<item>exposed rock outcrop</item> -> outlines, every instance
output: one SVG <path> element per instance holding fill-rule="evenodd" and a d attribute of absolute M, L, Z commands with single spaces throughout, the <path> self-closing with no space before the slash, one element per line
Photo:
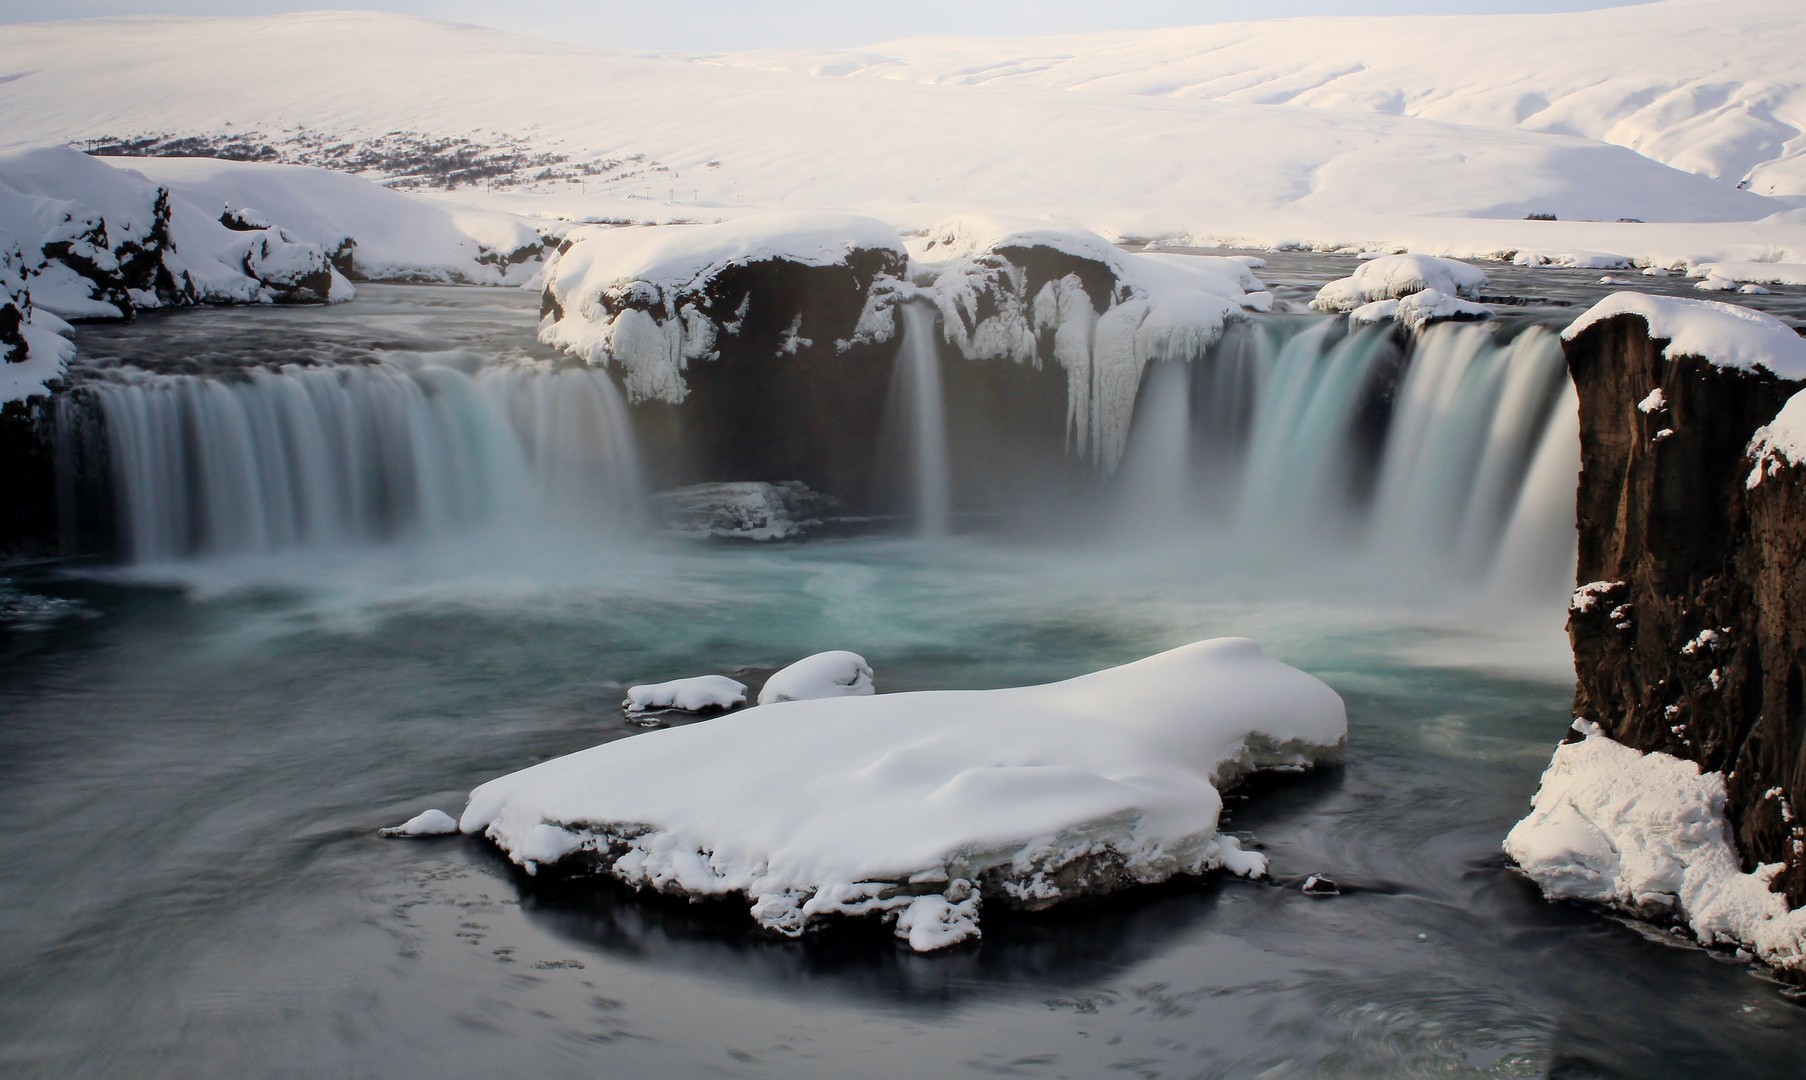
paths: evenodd
<path fill-rule="evenodd" d="M 1580 400 L 1583 465 L 1578 492 L 1579 582 L 1568 621 L 1579 681 L 1573 710 L 1613 739 L 1643 752 L 1659 751 L 1726 775 L 1727 819 L 1747 872 L 1763 864 L 1784 864 L 1773 884 L 1795 907 L 1806 901 L 1805 823 L 1795 816 L 1806 789 L 1806 467 L 1777 456 L 1759 473 L 1751 457 L 1752 439 L 1802 385 L 1806 372 L 1741 349 L 1730 322 L 1721 346 L 1699 335 L 1697 322 L 1665 320 L 1657 308 L 1639 314 L 1630 303 L 1620 313 L 1571 329 L 1566 351 Z"/>

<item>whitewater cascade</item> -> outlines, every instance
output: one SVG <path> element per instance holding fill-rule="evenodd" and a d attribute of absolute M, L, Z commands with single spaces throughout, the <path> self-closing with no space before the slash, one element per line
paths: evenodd
<path fill-rule="evenodd" d="M 102 415 L 122 545 L 140 563 L 192 556 L 259 554 L 447 535 L 499 522 L 552 518 L 616 525 L 630 518 L 639 504 L 638 470 L 625 405 L 603 372 L 545 362 L 519 362 L 484 367 L 473 377 L 451 366 L 378 364 L 248 369 L 231 377 L 153 374 L 125 368 L 83 385 Z"/>
<path fill-rule="evenodd" d="M 1435 567 L 1471 580 L 1497 574 L 1538 592 L 1566 588 L 1573 557 L 1574 485 L 1579 465 L 1577 406 L 1557 336 L 1539 325 L 1516 331 L 1499 324 L 1447 323 L 1433 326 L 1403 347 L 1390 326 L 1352 328 L 1344 321 L 1275 319 L 1241 323 L 1199 364 L 1156 363 L 1145 380 L 1121 480 L 1125 514 L 1136 533 L 1214 532 L 1245 548 L 1261 547 L 1293 556 L 1324 550 L 1406 573 Z"/>
<path fill-rule="evenodd" d="M 1285 560 L 1352 562 L 1357 571 L 1413 576 L 1432 571 L 1549 596 L 1571 587 L 1574 485 L 1579 465 L 1576 407 L 1557 337 L 1543 327 L 1518 323 L 1440 324 L 1416 336 L 1311 315 L 1237 321 L 1202 358 L 1149 364 L 1139 394 L 1124 460 L 1102 495 L 1126 542 L 1192 543 Z M 103 421 L 115 520 L 124 552 L 140 562 L 446 537 L 490 526 L 616 531 L 637 521 L 644 494 L 631 414 L 607 372 L 566 361 L 469 362 L 401 362 L 246 369 L 225 375 L 151 374 L 126 367 L 98 373 L 78 391 Z M 987 462 L 953 460 L 935 312 L 906 303 L 890 408 L 907 439 L 911 524 L 923 536 L 947 535 L 962 476 L 987 468 Z"/>

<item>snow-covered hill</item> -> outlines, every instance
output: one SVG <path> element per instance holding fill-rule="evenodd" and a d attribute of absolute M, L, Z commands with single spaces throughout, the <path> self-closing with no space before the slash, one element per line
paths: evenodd
<path fill-rule="evenodd" d="M 737 53 L 715 62 L 795 73 L 976 87 L 1073 91 L 1090 96 L 1245 103 L 1412 116 L 1457 123 L 1576 135 L 1627 147 L 1655 160 L 1769 195 L 1806 195 L 1806 6 L 1797 0 L 1669 0 L 1625 8 L 1558 14 L 1301 18 L 1146 31 L 1005 40 L 949 37 L 909 39 L 851 51 Z"/>
<path fill-rule="evenodd" d="M 331 165 L 427 186 L 458 180 L 564 194 L 596 217 L 716 217 L 744 206 L 858 208 L 905 226 L 926 226 L 954 209 L 1065 217 L 1108 231 L 1169 232 L 1278 212 L 1331 220 L 1375 215 L 1520 219 L 1531 212 L 1598 220 L 1737 221 L 1761 218 L 1787 206 L 1595 140 L 1375 110 L 1295 109 L 1184 94 L 1068 93 L 1058 85 L 983 86 L 887 79 L 827 79 L 786 71 L 594 50 L 400 16 L 321 13 L 252 19 L 117 19 L 11 26 L 0 40 L 0 142 L 9 145 L 70 141 L 132 153 L 154 148 Z M 1591 76 L 1562 74 L 1566 55 L 1506 44 L 1490 67 L 1513 67 L 1529 85 L 1560 87 Z M 1445 35 L 1422 40 L 1438 62 L 1473 32 L 1457 19 Z M 1271 50 L 1298 32 L 1297 54 L 1311 54 L 1311 24 L 1273 24 Z M 1641 8 L 1598 17 L 1625 32 L 1647 17 Z M 1406 87 L 1435 82 L 1434 66 Z"/>

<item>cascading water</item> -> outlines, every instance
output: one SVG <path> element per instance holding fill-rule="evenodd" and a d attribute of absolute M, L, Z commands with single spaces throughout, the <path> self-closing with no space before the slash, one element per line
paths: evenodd
<path fill-rule="evenodd" d="M 237 555 L 347 546 L 408 537 L 432 537 L 527 516 L 621 522 L 638 502 L 637 466 L 623 402 L 602 372 L 529 362 L 483 367 L 474 378 L 450 366 L 378 364 L 248 369 L 231 377 L 151 374 L 126 368 L 86 384 L 104 420 L 122 540 L 133 559 L 150 562 L 197 555 Z"/>
<path fill-rule="evenodd" d="M 899 360 L 903 388 L 909 408 L 911 478 L 915 524 L 918 535 L 931 538 L 949 535 L 952 512 L 951 482 L 946 417 L 934 307 L 924 301 L 901 305 L 903 332 Z"/>
<path fill-rule="evenodd" d="M 1536 325 L 1515 333 L 1498 324 L 1442 324 L 1410 340 L 1408 352 L 1390 327 L 1349 328 L 1340 320 L 1274 320 L 1240 323 L 1198 364 L 1155 364 L 1145 381 L 1121 481 L 1126 518 L 1141 522 L 1192 523 L 1240 548 L 1300 557 L 1328 553 L 1386 574 L 1408 575 L 1433 568 L 1544 593 L 1567 587 L 1564 572 L 1571 569 L 1574 477 L 1578 470 L 1578 434 L 1572 392 L 1557 337 Z"/>

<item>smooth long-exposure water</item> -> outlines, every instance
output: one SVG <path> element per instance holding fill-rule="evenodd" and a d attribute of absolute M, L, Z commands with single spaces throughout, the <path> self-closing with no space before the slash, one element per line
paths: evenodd
<path fill-rule="evenodd" d="M 1355 571 L 1169 540 L 862 537 L 768 546 L 632 541 L 604 532 L 509 527 L 462 534 L 138 566 L 13 565 L 0 601 L 0 1073 L 25 1077 L 770 1077 L 1795 1076 L 1806 1012 L 1752 968 L 1573 906 L 1547 904 L 1498 851 L 1570 718 L 1561 601 L 1512 603 L 1458 583 L 1427 581 L 1409 595 Z M 988 911 L 980 944 L 917 956 L 879 927 L 847 926 L 798 943 L 757 937 L 732 913 L 530 880 L 476 839 L 382 840 L 375 832 L 432 805 L 456 814 L 474 784 L 541 759 L 636 733 L 618 709 L 626 684 L 721 671 L 748 681 L 813 650 L 855 648 L 874 664 L 880 691 L 1010 685 L 1066 677 L 1216 634 L 1242 634 L 1330 683 L 1349 703 L 1347 764 L 1315 776 L 1266 781 L 1231 798 L 1227 829 L 1255 840 L 1272 859 L 1272 881 L 1188 881 L 1031 917 Z M 84 353 L 151 366 L 210 347 L 216 366 L 269 345 L 357 356 L 467 349 L 534 359 L 532 297 L 503 291 L 363 288 L 363 299 L 335 310 L 190 312 L 82 333 Z M 1337 880 L 1341 896 L 1310 897 L 1298 886 L 1312 872 Z"/>

